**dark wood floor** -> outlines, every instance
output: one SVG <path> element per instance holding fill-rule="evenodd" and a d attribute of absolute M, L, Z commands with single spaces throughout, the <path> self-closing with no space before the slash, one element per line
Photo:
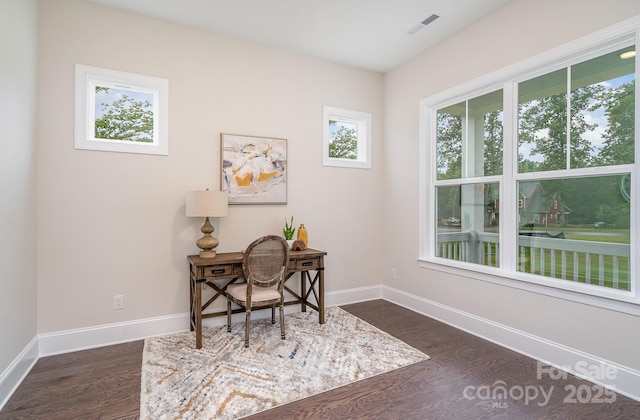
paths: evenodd
<path fill-rule="evenodd" d="M 539 381 L 536 361 L 383 300 L 343 306 L 348 311 L 399 338 L 430 356 L 430 360 L 355 383 L 249 417 L 253 420 L 266 419 L 509 419 L 640 419 L 640 403 L 619 395 L 611 396 L 595 385 L 569 375 L 565 380 L 554 380 L 545 375 Z M 55 356 L 41 358 L 0 413 L 0 419 L 137 419 L 139 415 L 139 402 L 142 341 Z M 489 397 L 501 386 L 500 380 L 514 398 L 501 399 Z M 571 402 L 571 389 L 580 390 L 579 400 L 591 402 Z M 520 389 L 532 397 L 527 403 L 524 398 L 518 399 Z M 612 403 L 598 402 L 614 398 Z M 533 389 L 539 392 L 534 400 Z"/>

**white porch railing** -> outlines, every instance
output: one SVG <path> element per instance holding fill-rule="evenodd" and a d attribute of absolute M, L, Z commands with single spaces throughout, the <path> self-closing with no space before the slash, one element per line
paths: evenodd
<path fill-rule="evenodd" d="M 592 284 L 618 289 L 629 290 L 630 270 L 630 245 L 623 244 L 550 238 L 520 235 L 518 249 L 518 271 L 567 280 Z M 498 234 L 494 233 L 462 232 L 444 232 L 437 235 L 437 253 L 439 257 L 497 267 L 500 267 L 499 254 L 500 245 Z"/>

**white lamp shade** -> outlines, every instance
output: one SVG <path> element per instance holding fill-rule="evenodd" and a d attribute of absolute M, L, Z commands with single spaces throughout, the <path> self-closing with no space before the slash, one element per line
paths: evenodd
<path fill-rule="evenodd" d="M 187 217 L 226 217 L 228 209 L 228 193 L 220 191 L 200 190 L 198 191 L 191 191 L 187 193 L 185 208 Z"/>

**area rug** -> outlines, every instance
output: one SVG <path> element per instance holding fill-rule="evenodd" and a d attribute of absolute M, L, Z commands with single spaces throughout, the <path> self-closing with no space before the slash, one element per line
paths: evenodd
<path fill-rule="evenodd" d="M 234 419 L 249 415 L 363 379 L 428 359 L 427 355 L 337 307 L 330 307 L 325 310 L 325 324 L 319 324 L 317 311 L 286 314 L 286 340 L 280 340 L 279 322 L 272 326 L 269 318 L 252 321 L 249 348 L 244 348 L 244 323 L 234 323 L 231 334 L 226 331 L 226 326 L 203 329 L 202 349 L 195 349 L 195 332 L 185 332 L 145 339 L 143 355 L 141 387 L 141 419 Z"/>

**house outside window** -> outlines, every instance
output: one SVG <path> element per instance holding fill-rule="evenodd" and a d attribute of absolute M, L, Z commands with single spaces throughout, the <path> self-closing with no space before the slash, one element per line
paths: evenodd
<path fill-rule="evenodd" d="M 425 189 L 421 196 L 422 211 L 420 260 L 434 267 L 470 270 L 516 281 L 639 303 L 636 265 L 631 253 L 637 246 L 633 208 L 637 206 L 637 199 L 633 194 L 638 166 L 637 156 L 635 58 L 622 58 L 635 48 L 636 33 L 618 34 L 594 48 L 586 41 L 566 54 L 563 62 L 552 60 L 537 67 L 501 77 L 500 83 L 481 85 L 422 100 L 422 178 Z"/>

